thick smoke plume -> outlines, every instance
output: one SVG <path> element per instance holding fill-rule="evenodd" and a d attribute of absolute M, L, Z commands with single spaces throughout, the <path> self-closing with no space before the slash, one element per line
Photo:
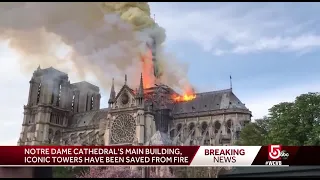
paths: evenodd
<path fill-rule="evenodd" d="M 117 84 L 123 84 L 124 74 L 128 74 L 132 83 L 136 85 L 139 80 L 141 69 L 141 54 L 145 54 L 147 51 L 146 43 L 151 41 L 151 37 L 155 38 L 157 45 L 157 59 L 160 61 L 156 64 L 162 72 L 162 81 L 168 85 L 177 88 L 184 88 L 189 85 L 186 80 L 186 73 L 185 68 L 175 62 L 173 58 L 164 54 L 162 44 L 165 39 L 165 33 L 164 29 L 157 25 L 151 16 L 149 5 L 144 2 L 101 2 L 97 3 L 81 2 L 67 2 L 59 3 L 39 2 L 35 3 L 31 2 L 2 2 L 0 6 L 1 17 L 0 18 L 0 40 L 4 40 L 8 41 L 10 47 L 18 52 L 21 58 L 21 64 L 24 70 L 33 71 L 39 64 L 42 67 L 53 67 L 69 73 L 76 72 L 79 77 L 84 79 L 89 75 L 94 75 L 104 89 L 109 88 L 113 76 Z"/>

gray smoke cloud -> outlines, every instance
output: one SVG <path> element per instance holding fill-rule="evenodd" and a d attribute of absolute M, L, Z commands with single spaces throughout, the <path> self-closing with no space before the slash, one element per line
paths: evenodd
<path fill-rule="evenodd" d="M 173 87 L 182 89 L 186 88 L 189 84 L 186 77 L 187 68 L 177 63 L 173 57 L 165 54 L 161 45 L 165 38 L 165 30 L 157 25 L 150 16 L 150 9 L 148 4 L 143 2 L 108 2 L 104 3 L 74 2 L 63 2 L 59 3 L 41 2 L 34 3 L 30 2 L 2 2 L 0 5 L 0 40 L 8 40 L 10 48 L 14 49 L 20 56 L 20 63 L 23 69 L 28 72 L 33 71 L 39 64 L 42 67 L 53 67 L 68 73 L 75 72 L 81 79 L 85 79 L 87 75 L 94 75 L 104 90 L 109 88 L 113 77 L 115 78 L 117 84 L 123 84 L 123 77 L 125 73 L 132 78 L 131 84 L 136 85 L 139 81 L 139 77 L 142 70 L 141 54 L 143 54 L 147 51 L 146 42 L 151 41 L 150 36 L 154 37 L 158 43 L 157 52 L 157 57 L 163 73 L 162 81 L 168 85 Z"/>

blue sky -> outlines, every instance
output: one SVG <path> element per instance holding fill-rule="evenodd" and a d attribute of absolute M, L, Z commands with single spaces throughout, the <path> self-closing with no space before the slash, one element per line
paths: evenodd
<path fill-rule="evenodd" d="M 166 29 L 168 38 L 167 47 L 172 51 L 177 52 L 179 59 L 189 63 L 189 79 L 202 91 L 229 88 L 229 75 L 232 75 L 233 86 L 234 90 L 239 97 L 253 112 L 255 119 L 264 116 L 272 105 L 282 101 L 292 101 L 297 95 L 311 91 L 318 91 L 319 86 L 317 82 L 320 73 L 319 69 L 320 61 L 318 62 L 320 41 L 319 20 L 318 13 L 320 9 L 320 3 L 151 3 L 152 12 L 156 14 L 156 21 Z"/>
<path fill-rule="evenodd" d="M 229 88 L 229 76 L 232 75 L 233 88 L 235 93 L 247 106 L 253 112 L 254 118 L 259 118 L 267 114 L 270 107 L 275 104 L 285 101 L 293 101 L 295 97 L 302 93 L 318 91 L 320 87 L 319 82 L 320 73 L 319 69 L 320 25 L 320 3 L 150 3 L 152 14 L 156 14 L 156 20 L 158 24 L 166 29 L 167 38 L 166 43 L 166 49 L 177 56 L 178 60 L 189 65 L 188 77 L 198 91 L 208 91 Z M 21 129 L 23 106 L 27 101 L 30 75 L 22 74 L 16 55 L 3 43 L 0 46 L 0 80 L 2 84 L 1 94 L 4 95 L 0 104 L 0 112 L 2 117 L 0 131 L 7 136 L 0 136 L 0 144 L 15 144 Z M 102 106 L 106 106 L 108 90 L 104 90 L 102 94 Z M 71 79 L 72 83 L 79 79 Z"/>

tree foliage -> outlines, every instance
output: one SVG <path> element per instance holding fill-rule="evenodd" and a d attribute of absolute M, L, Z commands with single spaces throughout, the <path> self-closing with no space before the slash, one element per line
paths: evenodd
<path fill-rule="evenodd" d="M 320 125 L 319 121 L 320 113 L 320 93 L 309 93 L 307 94 L 303 94 L 297 97 L 294 102 L 283 102 L 275 105 L 269 109 L 269 116 L 251 123 L 245 127 L 242 131 L 240 135 L 239 145 L 262 145 L 271 144 L 294 145 L 320 145 Z"/>
<path fill-rule="evenodd" d="M 141 170 L 133 169 L 129 167 L 117 166 L 113 166 L 111 167 L 103 167 L 105 168 L 97 167 L 90 167 L 90 169 L 86 171 L 84 171 L 77 176 L 75 177 L 80 178 L 141 178 L 142 176 Z M 150 178 L 173 178 L 175 177 L 169 170 L 165 170 L 157 174 L 151 170 L 150 174 Z"/>
<path fill-rule="evenodd" d="M 240 137 L 237 143 L 235 144 L 240 145 L 245 145 L 249 146 L 260 145 L 264 145 L 268 144 L 267 138 L 269 130 L 269 119 L 266 117 L 262 118 L 264 119 L 258 119 L 254 121 L 256 122 L 252 122 L 246 125 L 246 126 L 241 132 Z"/>

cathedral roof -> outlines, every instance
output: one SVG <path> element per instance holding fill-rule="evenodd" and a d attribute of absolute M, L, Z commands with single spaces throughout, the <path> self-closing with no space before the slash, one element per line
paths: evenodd
<path fill-rule="evenodd" d="M 107 118 L 107 114 L 108 110 L 107 108 L 105 109 L 101 109 L 97 111 L 91 111 L 82 113 L 78 113 L 74 115 L 69 123 L 69 127 L 72 128 L 76 128 L 88 126 L 94 125 L 98 125 L 101 119 Z"/>
<path fill-rule="evenodd" d="M 47 68 L 43 69 L 40 68 L 40 65 L 37 70 L 34 72 L 34 76 L 39 76 L 46 75 L 48 77 L 58 77 L 68 79 L 68 75 L 67 74 L 56 69 L 52 67 Z"/>
<path fill-rule="evenodd" d="M 80 82 L 79 82 L 71 84 L 73 87 L 74 88 L 82 89 L 85 88 L 89 88 L 95 91 L 99 92 L 99 87 L 90 83 L 86 81 L 82 81 Z"/>
<path fill-rule="evenodd" d="M 239 109 L 248 110 L 244 104 L 238 99 L 232 91 L 232 89 L 225 89 L 227 90 L 214 91 L 196 94 L 196 98 L 190 101 L 176 103 L 173 109 L 173 113 L 175 114 L 190 113 L 208 111 L 224 109 Z"/>
<path fill-rule="evenodd" d="M 147 145 L 171 145 L 172 143 L 172 142 L 167 134 L 159 131 L 156 131 L 156 132 L 150 139 L 146 144 Z"/>
<path fill-rule="evenodd" d="M 148 105 L 152 104 L 152 106 L 156 109 L 172 109 L 174 103 L 172 97 L 173 94 L 177 94 L 174 90 L 169 87 L 165 85 L 159 85 L 155 87 L 149 87 L 151 88 L 144 89 L 145 98 L 146 102 L 145 104 Z"/>

